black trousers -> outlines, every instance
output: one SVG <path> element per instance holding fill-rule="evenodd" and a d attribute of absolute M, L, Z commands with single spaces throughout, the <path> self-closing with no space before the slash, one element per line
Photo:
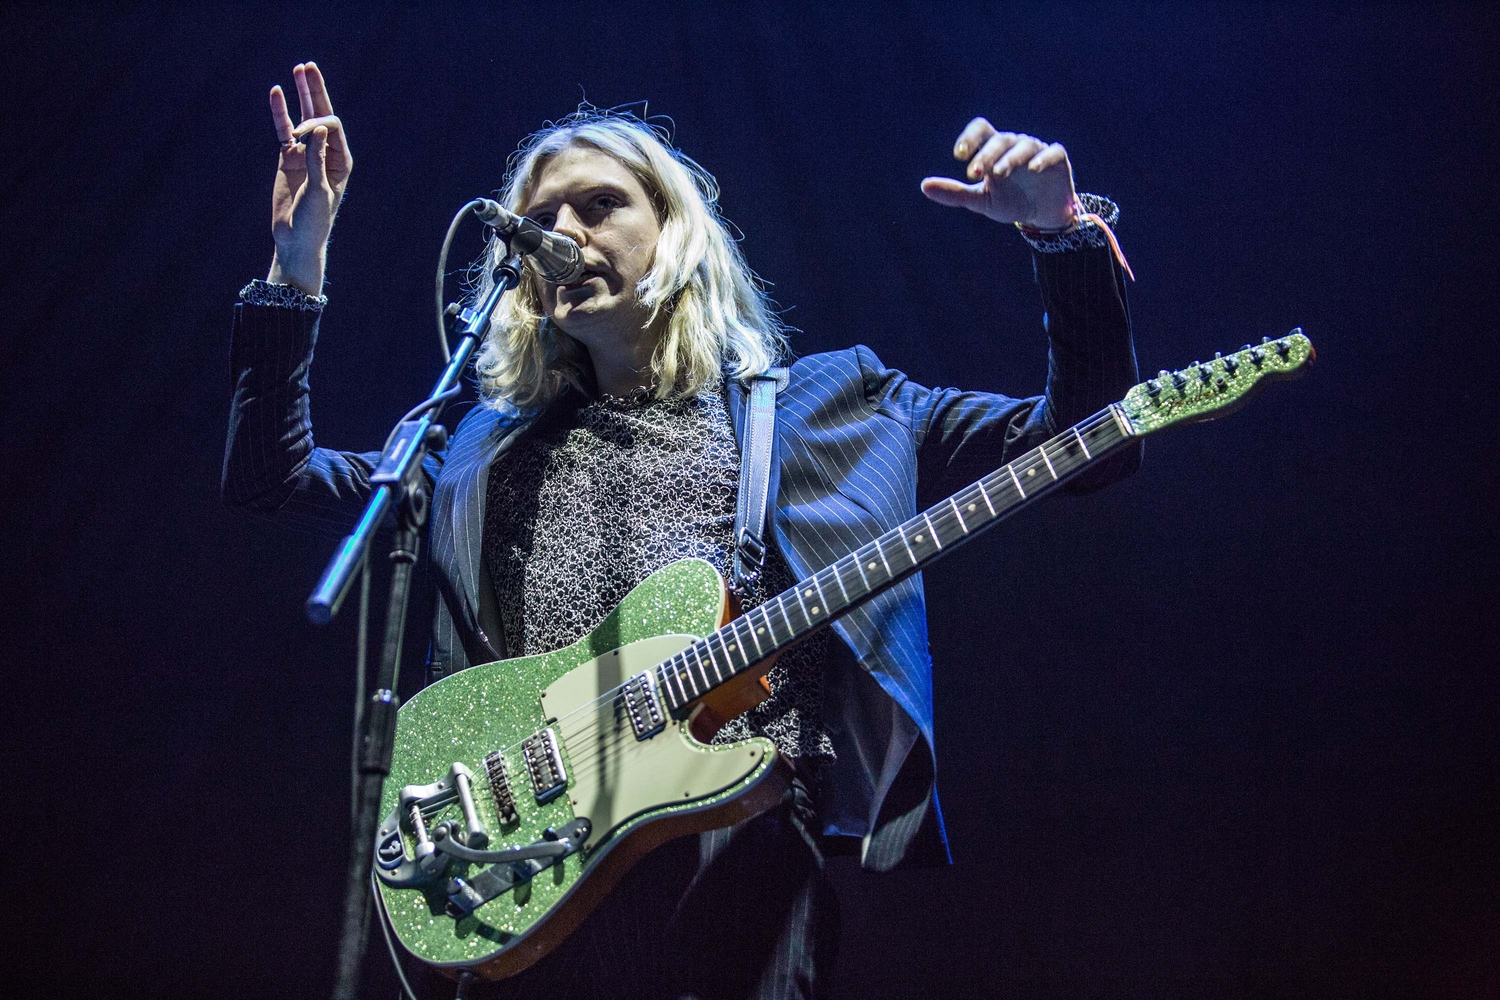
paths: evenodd
<path fill-rule="evenodd" d="M 818 828 L 806 787 L 796 779 L 778 807 L 736 826 L 670 841 L 638 862 L 609 896 L 558 949 L 522 973 L 497 983 L 473 983 L 464 995 L 485 1000 L 586 1000 L 799 1000 L 824 996 L 839 936 L 837 901 L 824 873 L 817 838 Z M 428 973 L 420 997 L 452 996 L 452 983 Z"/>

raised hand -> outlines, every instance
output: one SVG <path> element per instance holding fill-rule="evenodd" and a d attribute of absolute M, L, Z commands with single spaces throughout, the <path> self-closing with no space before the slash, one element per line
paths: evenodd
<path fill-rule="evenodd" d="M 326 261 L 326 244 L 352 169 L 352 158 L 340 119 L 334 115 L 323 77 L 316 64 L 309 62 L 295 66 L 293 72 L 299 98 L 301 122 L 293 127 L 284 93 L 278 84 L 270 90 L 271 114 L 281 150 L 272 202 L 272 227 L 276 248 L 269 280 L 291 284 L 310 294 L 320 295 Z"/>
<path fill-rule="evenodd" d="M 952 155 L 961 162 L 967 162 L 967 183 L 944 177 L 929 177 L 920 182 L 923 194 L 942 205 L 966 208 L 1006 224 L 1016 222 L 1046 230 L 1065 229 L 1074 223 L 1076 194 L 1067 153 L 1061 143 L 1048 144 L 1030 135 L 998 131 L 983 117 L 972 120 L 957 138 Z"/>

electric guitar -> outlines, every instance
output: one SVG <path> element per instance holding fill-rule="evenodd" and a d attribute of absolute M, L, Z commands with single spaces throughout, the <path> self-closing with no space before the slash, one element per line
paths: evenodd
<path fill-rule="evenodd" d="M 763 677 L 777 653 L 948 552 L 1134 439 L 1167 427 L 1223 416 L 1269 379 L 1298 376 L 1314 358 L 1313 347 L 1298 329 L 1278 340 L 1148 380 L 1108 407 L 744 614 L 735 616 L 725 584 L 710 563 L 691 559 L 667 565 L 640 584 L 588 635 L 564 649 L 472 667 L 433 683 L 400 708 L 373 864 L 387 921 L 402 945 L 417 958 L 455 975 L 465 968 L 488 980 L 514 975 L 548 953 L 584 918 L 637 859 L 670 838 L 736 823 L 778 803 L 790 777 L 772 742 L 763 738 L 709 746 L 718 727 L 768 696 Z"/>

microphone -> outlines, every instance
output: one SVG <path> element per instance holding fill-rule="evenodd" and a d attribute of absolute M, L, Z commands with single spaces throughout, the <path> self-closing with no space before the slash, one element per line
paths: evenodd
<path fill-rule="evenodd" d="M 528 257 L 535 270 L 545 279 L 556 284 L 569 284 L 581 278 L 585 270 L 581 250 L 577 243 L 565 235 L 547 230 L 531 220 L 510 211 L 496 201 L 480 198 L 473 210 L 480 220 L 500 233 L 507 240 L 511 251 Z"/>

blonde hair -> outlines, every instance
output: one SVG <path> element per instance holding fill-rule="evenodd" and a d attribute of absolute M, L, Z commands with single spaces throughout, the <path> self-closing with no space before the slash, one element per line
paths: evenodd
<path fill-rule="evenodd" d="M 723 376 L 742 378 L 762 373 L 784 357 L 787 345 L 785 329 L 776 317 L 757 277 L 749 268 L 718 210 L 719 187 L 710 172 L 670 145 L 666 132 L 629 114 L 585 108 L 530 135 L 510 158 L 499 199 L 512 211 L 520 211 L 548 160 L 569 146 L 584 145 L 615 157 L 640 181 L 654 205 L 661 229 L 651 268 L 635 287 L 638 300 L 646 309 L 648 325 L 667 319 L 651 362 L 657 398 L 694 395 Z M 501 300 L 475 362 L 482 402 L 496 409 L 544 407 L 568 384 L 588 394 L 595 388 L 586 349 L 544 316 L 535 282 L 540 280 L 528 271 L 520 285 Z M 505 252 L 504 242 L 496 238 L 473 268 L 477 296 L 491 288 L 491 273 Z"/>

